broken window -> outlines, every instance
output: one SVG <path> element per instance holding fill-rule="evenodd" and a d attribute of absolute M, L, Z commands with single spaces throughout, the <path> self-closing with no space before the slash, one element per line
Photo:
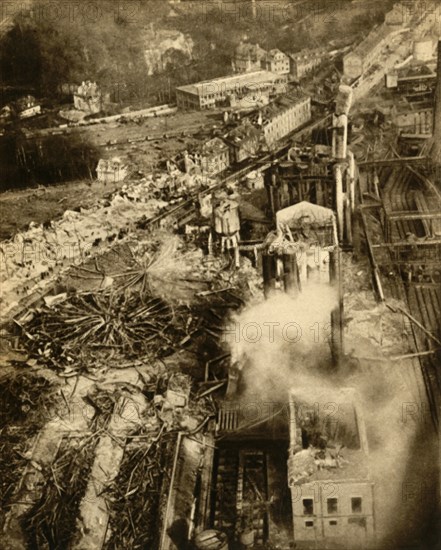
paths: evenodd
<path fill-rule="evenodd" d="M 361 513 L 362 511 L 362 498 L 360 497 L 352 497 L 351 500 L 351 505 L 352 513 Z"/>
<path fill-rule="evenodd" d="M 336 521 L 338 520 L 330 520 L 329 523 L 330 526 L 336 526 L 338 522 Z"/>
<path fill-rule="evenodd" d="M 338 499 L 336 498 L 328 498 L 327 501 L 327 510 L 328 514 L 334 514 L 338 512 Z"/>
<path fill-rule="evenodd" d="M 313 499 L 303 499 L 303 514 L 306 515 L 313 515 L 314 513 Z"/>
<path fill-rule="evenodd" d="M 309 520 L 310 521 L 305 521 L 305 527 L 312 527 L 314 526 L 314 522 Z"/>

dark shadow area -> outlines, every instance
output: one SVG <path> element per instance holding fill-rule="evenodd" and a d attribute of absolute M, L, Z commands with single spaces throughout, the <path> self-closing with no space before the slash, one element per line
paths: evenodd
<path fill-rule="evenodd" d="M 53 136 L 31 139 L 26 139 L 22 134 L 13 132 L 0 139 L 0 164 L 2 168 L 0 172 L 0 191 L 37 185 L 49 185 L 68 181 L 76 179 L 93 178 L 99 157 L 98 150 L 76 136 Z"/>
<path fill-rule="evenodd" d="M 440 524 L 439 457 L 439 443 L 428 413 L 421 421 L 421 427 L 409 451 L 409 459 L 402 482 L 401 505 L 395 514 L 391 513 L 390 517 L 395 519 L 390 536 L 385 541 L 379 541 L 379 547 L 383 550 L 434 550 L 440 548 L 441 535 Z"/>

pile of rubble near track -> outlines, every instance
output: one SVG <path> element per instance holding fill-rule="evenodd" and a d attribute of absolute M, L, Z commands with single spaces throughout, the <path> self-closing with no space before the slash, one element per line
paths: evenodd
<path fill-rule="evenodd" d="M 376 302 L 371 288 L 370 275 L 370 267 L 367 261 L 364 265 L 352 263 L 350 256 L 343 256 L 344 272 L 348 274 L 344 282 L 344 298 L 346 314 L 345 325 L 345 335 L 346 347 L 348 352 L 357 350 L 356 356 L 374 356 L 380 359 L 394 354 L 405 353 L 411 350 L 410 331 L 406 327 L 405 318 L 401 313 L 392 311 L 386 304 Z M 403 303 L 392 299 L 387 303 L 391 306 L 405 307 Z"/>
<path fill-rule="evenodd" d="M 61 219 L 44 225 L 31 224 L 28 231 L 17 233 L 11 241 L 0 243 L 0 301 L 3 317 L 15 309 L 20 301 L 31 293 L 46 288 L 58 272 L 73 264 L 80 264 L 89 257 L 97 255 L 114 242 L 122 239 L 129 233 L 134 231 L 139 220 L 149 220 L 162 211 L 168 206 L 170 198 L 179 191 L 178 196 L 213 183 L 199 176 L 191 176 L 177 171 L 170 174 L 150 175 L 139 182 L 126 184 L 108 200 L 102 200 L 89 208 L 82 208 L 78 211 L 66 211 Z"/>
<path fill-rule="evenodd" d="M 239 270 L 230 270 L 228 259 L 204 256 L 201 250 L 191 244 L 187 245 L 177 237 L 164 232 L 157 242 L 137 243 L 129 247 L 131 263 L 125 261 L 119 266 L 117 261 L 97 264 L 98 272 L 85 267 L 77 269 L 83 275 L 86 289 L 68 287 L 60 294 L 46 297 L 43 304 L 35 306 L 14 319 L 12 327 L 32 361 L 45 365 L 67 375 L 108 365 L 111 359 L 122 360 L 143 357 L 166 357 L 178 352 L 200 346 L 202 341 L 209 339 L 216 347 L 222 336 L 225 316 L 243 305 L 243 296 L 251 296 L 257 289 L 257 274 L 245 258 Z M 93 290 L 87 289 L 87 276 L 93 281 L 102 278 L 107 284 Z M 70 277 L 73 281 L 76 272 Z"/>
<path fill-rule="evenodd" d="M 182 433 L 197 439 L 217 412 L 213 395 L 225 386 L 229 356 L 222 338 L 226 318 L 259 289 L 260 278 L 247 259 L 243 259 L 239 269 L 233 268 L 231 258 L 207 255 L 193 243 L 168 232 L 149 233 L 129 231 L 136 216 L 156 213 L 163 203 L 144 197 L 144 181 L 139 188 L 124 189 L 109 202 L 79 213 L 67 213 L 63 219 L 47 228 L 33 227 L 27 235 L 32 243 L 44 243 L 51 252 L 55 265 L 63 265 L 56 256 L 58 240 L 73 236 L 77 245 L 76 257 L 82 262 L 61 274 L 52 293 L 15 317 L 4 329 L 16 349 L 27 359 L 20 366 L 30 371 L 43 370 L 59 382 L 54 400 L 65 405 L 64 412 L 60 407 L 37 424 L 35 438 L 18 442 L 24 458 L 17 465 L 21 480 L 11 478 L 5 498 L 7 513 L 2 526 L 1 544 L 12 547 L 129 548 L 153 546 L 152 534 L 156 533 L 169 479 L 165 473 L 170 468 Z M 49 264 L 22 258 L 23 262 L 16 262 L 9 249 L 5 282 L 10 285 L 5 297 Z M 125 241 L 109 246 L 93 257 L 84 250 L 87 239 L 111 240 L 106 237 L 122 227 L 129 229 Z M 13 242 L 26 243 L 24 237 Z"/>

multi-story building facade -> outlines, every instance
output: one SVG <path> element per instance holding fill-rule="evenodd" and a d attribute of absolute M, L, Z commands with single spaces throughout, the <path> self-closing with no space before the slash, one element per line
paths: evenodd
<path fill-rule="evenodd" d="M 306 123 L 311 119 L 311 101 L 310 97 L 303 95 L 299 95 L 293 96 L 287 95 L 280 98 L 262 109 L 257 116 L 256 124 L 262 128 L 264 140 L 268 148 L 272 148 L 276 142 L 286 136 Z"/>
<path fill-rule="evenodd" d="M 344 56 L 343 60 L 344 74 L 351 79 L 355 79 L 364 74 L 379 58 L 380 53 L 387 46 L 393 32 L 393 30 L 387 26 L 382 26 L 373 30 L 355 49 Z"/>
<path fill-rule="evenodd" d="M 330 396 L 329 390 L 323 390 L 321 397 L 317 397 L 318 390 L 314 389 L 314 398 L 310 403 L 304 399 L 305 392 L 297 389 L 290 393 L 290 448 L 288 462 L 288 481 L 291 491 L 293 519 L 293 531 L 296 548 L 365 548 L 374 542 L 375 531 L 374 510 L 374 485 L 370 478 L 369 470 L 367 437 L 361 409 L 354 391 L 350 389 L 339 390 L 338 395 Z M 334 418 L 332 412 L 337 412 Z"/>
<path fill-rule="evenodd" d="M 241 41 L 235 51 L 235 55 L 232 63 L 234 72 L 239 73 L 243 73 L 257 71 L 261 69 L 261 61 L 267 52 L 257 44 L 245 43 Z"/>
<path fill-rule="evenodd" d="M 305 49 L 295 53 L 288 54 L 290 65 L 290 75 L 292 79 L 297 80 L 304 78 L 320 65 L 327 57 L 327 50 L 323 48 L 318 48 L 316 49 Z"/>
<path fill-rule="evenodd" d="M 230 165 L 229 149 L 222 139 L 216 137 L 203 144 L 199 149 L 190 154 L 186 153 L 184 157 L 185 167 L 186 172 L 189 173 L 195 171 L 205 175 L 214 175 L 226 169 Z"/>
<path fill-rule="evenodd" d="M 261 68 L 268 71 L 272 72 L 276 74 L 288 74 L 290 71 L 290 62 L 289 58 L 286 54 L 281 51 L 277 49 L 273 49 L 264 55 L 261 60 Z"/>
<path fill-rule="evenodd" d="M 179 109 L 207 109 L 222 105 L 234 94 L 241 96 L 248 94 L 249 97 L 269 93 L 277 94 L 286 91 L 287 75 L 280 75 L 265 71 L 255 71 L 255 72 L 232 75 L 227 76 L 183 86 L 176 88 L 176 96 L 177 104 Z"/>

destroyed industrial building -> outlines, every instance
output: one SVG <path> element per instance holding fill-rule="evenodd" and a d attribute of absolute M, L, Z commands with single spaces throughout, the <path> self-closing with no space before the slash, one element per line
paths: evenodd
<path fill-rule="evenodd" d="M 79 117 L 69 116 L 55 129 L 43 127 L 39 110 L 21 117 L 23 140 L 34 143 L 34 154 L 17 147 L 17 157 L 31 171 L 43 155 L 42 139 L 58 131 L 67 139 L 93 140 L 99 154 L 88 164 L 89 180 L 59 183 L 60 194 L 22 189 L 24 220 L 42 193 L 60 209 L 16 227 L 0 244 L 1 330 L 0 549 L 288 550 L 295 549 L 435 550 L 439 543 L 439 429 L 441 394 L 441 8 L 409 12 L 406 1 L 382 10 L 383 21 L 351 42 L 303 44 L 289 53 L 267 40 L 264 49 L 237 29 L 232 74 L 211 78 L 190 70 L 201 49 L 190 28 L 146 33 L 162 47 L 146 44 L 150 77 L 159 74 L 174 53 L 166 44 L 190 44 L 184 82 L 177 82 L 175 102 L 126 110 L 97 119 L 106 96 L 92 79 L 70 88 Z M 170 2 L 169 27 L 195 9 L 193 2 Z M 347 12 L 370 9 L 351 2 L 337 10 L 340 18 Z M 39 107 L 39 100 L 22 94 L 24 108 Z M 309 11 L 299 29 L 318 24 Z M 257 20 L 259 1 L 249 2 L 251 18 Z M 20 197 L 6 192 L 3 204 L 11 205 Z M 82 200 L 68 194 L 75 187 Z"/>

